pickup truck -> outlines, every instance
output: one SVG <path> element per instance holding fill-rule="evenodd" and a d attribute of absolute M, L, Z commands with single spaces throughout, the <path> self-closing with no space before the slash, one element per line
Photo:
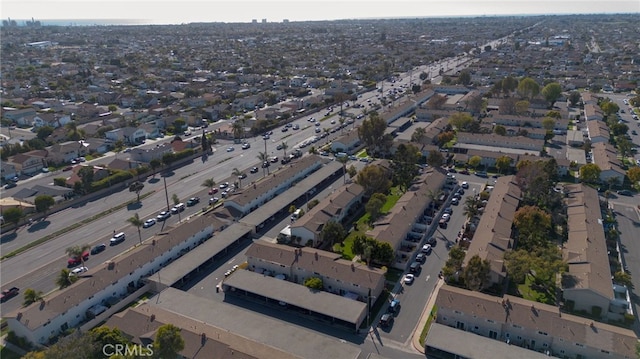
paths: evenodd
<path fill-rule="evenodd" d="M 2 291 L 1 295 L 0 302 L 4 302 L 18 295 L 19 293 L 19 288 L 16 287 L 12 287 L 12 288 L 5 290 Z"/>

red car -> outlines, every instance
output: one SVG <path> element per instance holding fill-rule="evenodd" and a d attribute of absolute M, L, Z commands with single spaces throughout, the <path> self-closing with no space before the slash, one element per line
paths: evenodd
<path fill-rule="evenodd" d="M 68 266 L 70 267 L 74 267 L 81 264 L 82 262 L 80 258 L 76 257 L 73 257 L 68 259 Z M 89 252 L 87 251 L 83 253 L 82 258 L 85 261 L 89 259 Z"/>
<path fill-rule="evenodd" d="M 211 188 L 208 193 L 210 195 L 214 194 L 218 192 L 218 189 L 216 188 Z"/>
<path fill-rule="evenodd" d="M 18 295 L 19 293 L 19 288 L 16 287 L 12 287 L 12 288 L 5 290 L 3 290 L 0 296 L 0 302 L 4 302 L 13 297 Z"/>

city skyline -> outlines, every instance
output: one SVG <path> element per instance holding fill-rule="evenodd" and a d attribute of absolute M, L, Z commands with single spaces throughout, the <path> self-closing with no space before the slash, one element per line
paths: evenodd
<path fill-rule="evenodd" d="M 54 22 L 61 25 L 62 20 L 71 22 L 76 21 L 91 20 L 97 23 L 164 24 L 176 24 L 198 22 L 251 22 L 252 20 L 272 22 L 291 21 L 314 21 L 352 19 L 369 19 L 484 16 L 527 15 L 603 14 L 620 13 L 640 13 L 640 3 L 632 0 L 603 1 L 589 1 L 567 0 L 554 2 L 550 1 L 481 1 L 475 0 L 453 1 L 434 0 L 376 1 L 350 0 L 345 2 L 312 0 L 293 1 L 289 0 L 274 1 L 266 0 L 214 1 L 192 0 L 183 2 L 140 0 L 131 1 L 117 0 L 87 0 L 83 1 L 67 0 L 4 0 L 1 6 L 4 21 L 9 18 L 18 22 L 33 19 L 45 24 Z"/>

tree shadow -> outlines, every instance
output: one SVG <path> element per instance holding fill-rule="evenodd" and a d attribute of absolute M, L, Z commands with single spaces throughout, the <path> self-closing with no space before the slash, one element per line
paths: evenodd
<path fill-rule="evenodd" d="M 161 180 L 157 177 L 153 177 L 149 179 L 148 182 L 148 183 L 153 184 L 158 182 Z"/>
<path fill-rule="evenodd" d="M 127 210 L 136 210 L 142 208 L 142 202 L 140 201 L 141 202 L 137 202 L 129 203 L 127 206 Z"/>
<path fill-rule="evenodd" d="M 172 171 L 165 171 L 161 173 L 161 177 L 170 177 L 176 174 L 175 173 L 175 172 L 171 170 Z"/>
<path fill-rule="evenodd" d="M 15 231 L 11 231 L 10 233 L 6 233 L 1 236 L 0 239 L 0 243 L 2 243 L 2 244 L 10 242 L 16 239 L 17 237 L 17 232 Z"/>
<path fill-rule="evenodd" d="M 45 229 L 52 223 L 48 220 L 42 220 L 35 223 L 28 227 L 27 231 L 31 233 L 41 230 Z"/>

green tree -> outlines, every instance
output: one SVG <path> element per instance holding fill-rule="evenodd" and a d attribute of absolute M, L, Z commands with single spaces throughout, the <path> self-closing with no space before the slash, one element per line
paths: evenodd
<path fill-rule="evenodd" d="M 20 221 L 23 216 L 24 216 L 22 208 L 18 207 L 12 207 L 14 208 L 9 208 L 5 209 L 2 213 L 4 219 L 7 223 L 11 223 L 15 225 L 17 231 L 17 225 Z"/>
<path fill-rule="evenodd" d="M 41 291 L 37 291 L 31 288 L 29 288 L 24 291 L 23 296 L 24 297 L 23 306 L 27 306 L 43 299 L 43 292 Z"/>
<path fill-rule="evenodd" d="M 244 126 L 242 122 L 238 120 L 237 120 L 232 124 L 232 128 L 233 134 L 235 139 L 239 139 L 243 137 L 244 133 Z"/>
<path fill-rule="evenodd" d="M 84 135 L 83 131 L 78 129 L 77 127 L 77 123 L 74 121 L 69 121 L 64 127 L 68 130 L 67 131 L 66 135 L 69 140 L 73 141 L 77 141 L 81 139 Z"/>
<path fill-rule="evenodd" d="M 464 70 L 462 71 L 461 71 L 458 77 L 458 83 L 466 86 L 470 84 L 471 82 L 471 75 L 468 70 Z"/>
<path fill-rule="evenodd" d="M 141 233 L 140 227 L 141 229 L 142 225 L 143 227 L 144 221 L 141 220 L 138 213 L 135 213 L 134 216 L 131 217 L 127 219 L 127 223 L 128 222 L 137 228 L 137 232 L 138 230 L 140 244 L 142 244 Z"/>
<path fill-rule="evenodd" d="M 352 165 L 348 168 L 347 173 L 348 173 L 350 178 L 352 178 L 357 175 L 357 170 L 355 166 L 353 165 Z"/>
<path fill-rule="evenodd" d="M 440 151 L 436 150 L 430 150 L 426 159 L 426 163 L 430 166 L 436 168 L 441 166 L 444 162 L 444 157 Z"/>
<path fill-rule="evenodd" d="M 428 109 L 437 110 L 442 109 L 448 98 L 444 96 L 439 94 L 435 94 L 428 100 L 426 105 Z"/>
<path fill-rule="evenodd" d="M 411 137 L 411 141 L 414 142 L 418 143 L 423 144 L 422 142 L 424 141 L 426 135 L 426 131 L 425 128 L 421 127 L 419 127 L 412 133 Z"/>
<path fill-rule="evenodd" d="M 420 158 L 420 152 L 415 146 L 411 145 L 399 144 L 394 155 L 394 159 L 391 165 L 394 182 L 399 186 L 402 191 L 406 191 L 409 187 L 418 173 L 417 163 Z"/>
<path fill-rule="evenodd" d="M 358 173 L 356 177 L 356 182 L 364 188 L 365 192 L 365 196 L 369 196 L 374 193 L 381 193 L 385 194 L 388 193 L 391 186 L 391 181 L 387 172 L 384 168 L 376 165 L 367 165 L 360 171 Z"/>
<path fill-rule="evenodd" d="M 466 253 L 460 246 L 456 245 L 451 248 L 449 252 L 449 256 L 443 268 L 443 274 L 445 278 L 449 278 L 462 269 L 462 267 Z"/>
<path fill-rule="evenodd" d="M 590 183 L 594 184 L 599 182 L 601 170 L 599 166 L 595 164 L 591 163 L 592 164 L 586 164 L 581 167 L 579 171 L 581 180 L 586 183 Z"/>
<path fill-rule="evenodd" d="M 343 181 L 346 185 L 346 178 L 347 170 L 346 165 L 348 161 L 349 160 L 347 156 L 343 156 L 341 157 L 337 157 L 337 161 L 341 163 L 343 168 Z"/>
<path fill-rule="evenodd" d="M 543 118 L 542 123 L 543 128 L 549 131 L 552 131 L 555 127 L 555 125 L 556 121 L 552 118 L 548 117 L 544 117 L 546 118 Z"/>
<path fill-rule="evenodd" d="M 387 198 L 385 194 L 379 193 L 374 193 L 370 198 L 365 206 L 365 210 L 366 210 L 370 217 L 370 223 L 374 223 L 379 217 L 381 213 L 382 208 L 386 202 Z"/>
<path fill-rule="evenodd" d="M 176 157 L 175 153 L 171 152 L 167 152 L 163 154 L 162 158 L 162 162 L 166 167 L 167 172 L 170 168 L 172 164 L 172 163 L 176 161 Z"/>
<path fill-rule="evenodd" d="M 36 207 L 37 212 L 41 212 L 46 218 L 46 214 L 49 209 L 55 204 L 55 201 L 53 197 L 49 195 L 39 195 L 35 198 L 34 202 Z"/>
<path fill-rule="evenodd" d="M 161 167 L 162 162 L 158 159 L 152 159 L 149 163 L 150 166 L 153 172 L 153 175 L 155 178 L 156 170 Z"/>
<path fill-rule="evenodd" d="M 517 284 L 521 284 L 525 282 L 526 277 L 530 272 L 533 267 L 532 262 L 533 258 L 528 250 L 524 249 L 519 249 L 514 251 L 507 251 L 505 254 L 505 266 L 508 274 L 510 278 L 513 282 Z"/>
<path fill-rule="evenodd" d="M 181 329 L 171 324 L 165 324 L 158 328 L 153 348 L 154 356 L 159 359 L 172 359 L 177 357 L 178 353 L 184 349 L 185 345 L 184 340 L 181 335 Z"/>
<path fill-rule="evenodd" d="M 505 136 L 507 133 L 506 129 L 504 126 L 500 125 L 496 125 L 494 128 L 494 133 L 495 133 L 501 136 Z"/>
<path fill-rule="evenodd" d="M 474 291 L 481 291 L 488 285 L 490 277 L 489 278 L 490 265 L 489 261 L 485 259 L 481 259 L 477 254 L 470 258 L 470 259 L 463 271 L 463 275 L 465 284 L 468 289 Z"/>
<path fill-rule="evenodd" d="M 53 133 L 54 129 L 53 127 L 49 126 L 43 126 L 39 127 L 36 133 L 36 137 L 44 141 L 46 141 L 47 137 L 48 137 Z"/>
<path fill-rule="evenodd" d="M 511 167 L 511 163 L 512 159 L 508 156 L 504 155 L 496 159 L 496 167 L 501 174 L 506 174 L 507 172 Z"/>
<path fill-rule="evenodd" d="M 606 99 L 599 103 L 600 107 L 607 117 L 612 115 L 616 113 L 620 110 L 619 105 L 618 105 L 610 100 L 611 99 Z"/>
<path fill-rule="evenodd" d="M 347 233 L 343 225 L 338 222 L 334 220 L 330 220 L 325 224 L 324 224 L 320 233 L 320 238 L 323 243 L 331 243 L 332 245 L 338 243 L 342 243 L 346 237 Z"/>
<path fill-rule="evenodd" d="M 574 107 L 578 105 L 581 99 L 581 96 L 579 92 L 577 91 L 573 91 L 569 93 L 569 97 L 568 98 L 572 107 Z"/>
<path fill-rule="evenodd" d="M 627 170 L 627 176 L 632 184 L 635 185 L 640 181 L 640 167 L 635 166 L 637 167 L 632 167 Z"/>
<path fill-rule="evenodd" d="M 530 100 L 534 98 L 539 94 L 540 90 L 540 86 L 536 81 L 531 78 L 527 77 L 520 80 L 517 87 L 518 94 L 522 97 Z"/>
<path fill-rule="evenodd" d="M 516 114 L 520 115 L 524 115 L 529 111 L 530 103 L 529 101 L 525 100 L 515 101 L 515 108 Z"/>
<path fill-rule="evenodd" d="M 534 206 L 524 206 L 515 211 L 513 223 L 518 232 L 517 240 L 518 240 L 518 247 L 530 250 L 540 246 L 546 246 L 548 240 L 547 240 L 551 227 L 551 216 L 547 213 L 539 208 Z"/>
<path fill-rule="evenodd" d="M 288 142 L 282 141 L 280 145 L 282 150 L 283 150 L 283 158 L 286 158 L 287 156 L 287 152 L 286 152 L 289 147 L 287 143 Z"/>
<path fill-rule="evenodd" d="M 316 290 L 322 290 L 323 288 L 323 282 L 321 278 L 317 277 L 308 277 L 304 282 L 304 286 L 311 289 Z"/>
<path fill-rule="evenodd" d="M 364 119 L 358 130 L 359 139 L 364 143 L 370 153 L 375 153 L 378 151 L 385 151 L 382 147 L 385 141 L 383 138 L 387 127 L 386 121 L 379 116 L 376 112 L 372 112 L 368 119 Z"/>
<path fill-rule="evenodd" d="M 78 176 L 80 177 L 82 182 L 82 186 L 85 192 L 87 193 L 91 191 L 91 186 L 93 181 L 94 175 L 94 170 L 93 166 L 82 166 L 78 172 Z"/>
<path fill-rule="evenodd" d="M 180 203 L 180 200 L 178 196 L 176 195 L 178 194 L 172 194 L 172 201 L 174 205 L 176 205 Z"/>
<path fill-rule="evenodd" d="M 216 182 L 212 179 L 214 178 L 207 178 L 209 179 L 205 179 L 201 185 L 202 186 L 211 189 L 215 186 L 216 186 Z"/>
<path fill-rule="evenodd" d="M 242 183 L 241 185 L 242 177 L 244 174 L 245 173 L 241 171 L 236 168 L 233 168 L 232 173 L 232 175 L 236 177 L 238 180 L 238 188 L 242 188 Z"/>
<path fill-rule="evenodd" d="M 479 206 L 481 205 L 481 200 L 478 198 L 474 196 L 469 196 L 465 198 L 465 201 L 463 210 L 463 214 L 469 219 L 471 219 L 480 214 Z"/>
<path fill-rule="evenodd" d="M 144 184 L 142 182 L 136 181 L 132 183 L 131 183 L 129 187 L 129 192 L 135 192 L 137 196 L 137 201 L 139 204 L 140 200 L 140 193 L 143 189 L 144 188 Z"/>
<path fill-rule="evenodd" d="M 480 166 L 482 159 L 482 157 L 476 155 L 469 158 L 468 163 L 472 168 L 476 169 Z"/>
<path fill-rule="evenodd" d="M 464 132 L 470 132 L 471 127 L 474 120 L 470 114 L 461 112 L 456 112 L 449 117 L 449 124 L 454 127 L 459 131 Z"/>
<path fill-rule="evenodd" d="M 629 289 L 633 291 L 634 287 L 631 276 L 629 273 L 622 271 L 618 271 L 614 273 L 613 280 L 614 283 L 620 285 L 626 286 Z"/>
<path fill-rule="evenodd" d="M 562 89 L 560 84 L 556 82 L 551 82 L 546 85 L 542 88 L 541 92 L 547 102 L 548 101 L 552 106 L 560 96 L 562 92 Z"/>
<path fill-rule="evenodd" d="M 71 272 L 67 269 L 63 268 L 59 273 L 56 278 L 55 282 L 57 286 L 61 289 L 65 288 L 69 286 L 79 279 L 79 277 L 78 276 L 70 275 Z"/>
<path fill-rule="evenodd" d="M 82 244 L 76 245 L 66 248 L 65 252 L 69 257 L 76 258 L 80 259 L 81 265 L 85 266 L 83 254 L 89 250 L 90 249 L 90 245 L 85 243 L 86 244 Z"/>
<path fill-rule="evenodd" d="M 259 152 L 258 156 L 257 157 L 262 165 L 263 171 L 263 175 L 265 176 L 269 174 L 269 157 L 267 152 Z M 265 169 L 267 173 L 265 174 L 264 175 Z"/>

